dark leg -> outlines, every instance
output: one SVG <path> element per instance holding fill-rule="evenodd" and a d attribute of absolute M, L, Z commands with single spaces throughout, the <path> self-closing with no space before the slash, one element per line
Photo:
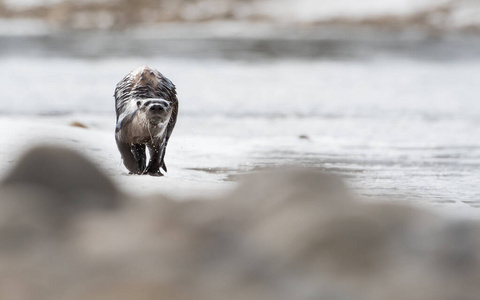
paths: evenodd
<path fill-rule="evenodd" d="M 131 148 L 132 148 L 132 152 L 135 159 L 137 163 L 137 167 L 140 173 L 143 173 L 146 169 L 146 155 L 145 151 L 146 147 L 144 144 L 133 144 Z"/>
<path fill-rule="evenodd" d="M 164 161 L 164 158 L 166 153 L 167 143 L 169 142 L 165 141 L 164 144 L 162 154 L 160 161 L 161 167 L 165 172 L 168 172 L 166 165 Z"/>
<path fill-rule="evenodd" d="M 147 168 L 147 172 L 149 175 L 156 176 L 162 176 L 164 175 L 160 172 L 160 168 L 162 164 L 161 160 L 164 155 L 164 141 L 163 143 L 158 145 L 152 144 L 154 145 L 149 145 L 150 160 L 149 164 Z"/>
<path fill-rule="evenodd" d="M 125 166 L 131 173 L 135 174 L 139 174 L 139 171 L 137 161 L 134 156 L 132 152 L 132 148 L 130 144 L 121 142 L 117 140 L 116 139 L 117 146 L 120 152 Z"/>

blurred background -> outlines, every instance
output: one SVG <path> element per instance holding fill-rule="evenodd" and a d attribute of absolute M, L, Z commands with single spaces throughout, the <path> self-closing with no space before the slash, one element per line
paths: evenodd
<path fill-rule="evenodd" d="M 37 0 L 0 0 L 0 300 L 47 299 L 155 300 L 220 299 L 309 300 L 313 299 L 362 300 L 479 300 L 480 290 L 480 79 L 480 0 Z M 177 124 L 170 139 L 165 160 L 169 170 L 165 177 L 128 176 L 114 140 L 115 116 L 113 93 L 117 82 L 140 65 L 155 67 L 176 84 L 180 106 Z M 286 165 L 313 168 L 309 171 L 274 168 Z M 455 218 L 442 218 L 430 212 L 436 209 Z M 39 144 L 55 145 L 37 148 L 21 158 L 24 152 Z M 430 208 L 420 211 L 405 204 Z M 268 173 L 254 172 L 265 168 L 274 170 Z"/>
<path fill-rule="evenodd" d="M 260 57 L 294 57 L 299 58 L 352 57 L 369 55 L 372 49 L 426 57 L 443 57 L 447 55 L 475 55 L 476 51 L 459 47 L 454 51 L 448 47 L 425 49 L 429 43 L 447 36 L 451 39 L 455 37 L 478 34 L 480 29 L 480 4 L 475 0 L 370 0 L 360 3 L 348 0 L 299 0 L 138 0 L 96 0 L 80 1 L 58 0 L 2 0 L 0 4 L 1 32 L 5 37 L 24 36 L 37 37 L 34 44 L 16 44 L 2 43 L 2 53 L 37 53 L 62 54 L 92 57 L 107 56 L 133 55 L 243 58 Z M 92 36 L 93 32 L 106 34 L 101 38 Z M 457 46 L 471 46 L 459 40 Z"/>
<path fill-rule="evenodd" d="M 457 209 L 462 208 L 475 212 L 480 205 L 478 185 L 480 160 L 480 88 L 477 77 L 480 71 L 480 1 L 474 0 L 180 0 L 87 0 L 0 0 L 0 108 L 5 136 L 14 128 L 42 136 L 43 132 L 62 131 L 59 125 L 79 120 L 94 132 L 110 137 L 107 143 L 86 151 L 107 166 L 106 171 L 114 175 L 122 170 L 113 142 L 114 114 L 113 91 L 117 82 L 137 66 L 147 64 L 158 69 L 177 85 L 180 102 L 180 116 L 169 150 L 174 179 L 191 178 L 190 184 L 229 182 L 240 174 L 264 167 L 292 164 L 314 167 L 340 175 L 364 197 L 389 196 L 386 198 Z M 21 133 L 15 133 L 1 146 L 2 153 L 9 153 Z M 3 162 L 2 170 L 9 168 L 9 162 Z M 67 144 L 72 142 L 50 138 Z"/>
<path fill-rule="evenodd" d="M 336 25 L 354 28 L 363 27 L 370 27 L 398 29 L 424 29 L 442 32 L 455 30 L 478 32 L 479 21 L 478 15 L 479 11 L 478 0 L 385 0 L 369 0 L 362 3 L 346 0 L 323 0 L 319 1 L 307 0 L 223 0 L 179 0 L 175 1 L 159 0 L 94 0 L 82 1 L 60 0 L 2 0 L 1 8 L 2 17 L 9 19 L 27 19 L 40 21 L 51 28 L 81 30 L 116 30 L 142 26 L 147 26 L 171 23 L 202 23 L 220 21 L 251 23 L 263 23 L 273 25 L 290 25 L 296 27 L 321 27 Z"/>

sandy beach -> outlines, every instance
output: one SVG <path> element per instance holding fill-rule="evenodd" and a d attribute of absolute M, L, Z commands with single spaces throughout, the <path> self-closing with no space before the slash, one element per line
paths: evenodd
<path fill-rule="evenodd" d="M 475 185 L 478 175 L 475 171 L 478 164 L 480 146 L 469 138 L 476 131 L 471 131 L 470 124 L 460 120 L 426 121 L 422 119 L 398 120 L 383 120 L 383 127 L 379 126 L 377 119 L 369 120 L 352 118 L 312 117 L 285 117 L 275 118 L 243 117 L 239 118 L 188 116 L 180 117 L 177 127 L 169 145 L 166 160 L 169 171 L 163 178 L 128 175 L 115 144 L 113 132 L 114 116 L 107 114 L 75 114 L 62 116 L 3 116 L 0 121 L 1 135 L 4 139 L 0 149 L 0 154 L 5 158 L 0 165 L 0 172 L 3 176 L 13 167 L 21 154 L 35 145 L 48 144 L 71 148 L 90 158 L 115 181 L 125 193 L 136 196 L 160 194 L 183 199 L 201 196 L 212 197 L 223 194 L 236 187 L 236 180 L 243 175 L 258 170 L 286 165 L 294 165 L 313 168 L 340 176 L 353 188 L 356 194 L 368 200 L 395 202 L 437 209 L 447 214 L 478 217 L 478 190 Z M 72 121 L 84 124 L 87 128 L 71 127 Z M 420 126 L 424 131 L 416 131 Z"/>
<path fill-rule="evenodd" d="M 72 148 L 89 156 L 126 191 L 135 195 L 161 193 L 184 197 L 200 193 L 215 193 L 230 189 L 239 175 L 262 168 L 293 164 L 310 167 L 340 175 L 360 196 L 438 208 L 455 213 L 460 211 L 477 216 L 480 196 L 476 183 L 480 180 L 477 170 L 480 163 L 480 139 L 475 138 L 480 132 L 478 95 L 480 88 L 475 79 L 480 67 L 478 62 L 470 59 L 426 60 L 393 56 L 364 60 L 315 61 L 300 59 L 276 59 L 262 62 L 257 61 L 214 59 L 204 60 L 169 57 L 129 57 L 93 59 L 77 58 L 44 58 L 40 56 L 23 57 L 7 55 L 0 58 L 1 77 L 0 86 L 5 103 L 0 110 L 1 152 L 0 175 L 4 175 L 24 151 L 37 144 L 56 144 Z M 129 71 L 143 64 L 155 66 L 177 85 L 180 102 L 179 118 L 165 158 L 170 172 L 163 178 L 127 175 L 114 142 L 114 102 L 112 97 L 115 84 Z M 87 125 L 87 129 L 70 127 L 74 121 Z"/>
<path fill-rule="evenodd" d="M 0 0 L 0 251 L 0 300 L 111 300 L 226 300 L 301 300 L 324 299 L 349 300 L 477 300 L 480 293 L 480 123 L 480 83 L 480 4 L 469 0 L 370 0 L 359 3 L 349 0 L 91 0 Z M 179 101 L 178 118 L 164 158 L 169 171 L 163 177 L 128 174 L 116 145 L 114 90 L 117 83 L 132 70 L 145 65 L 157 69 L 175 84 Z M 158 104 L 153 114 L 160 115 Z"/>
<path fill-rule="evenodd" d="M 232 184 L 223 181 L 227 175 L 222 173 L 222 168 L 235 167 L 238 163 L 238 153 L 233 153 L 229 156 L 229 151 L 208 153 L 205 149 L 211 149 L 214 147 L 204 147 L 210 143 L 231 143 L 228 139 L 203 137 L 199 138 L 194 136 L 184 135 L 177 137 L 168 150 L 170 154 L 168 160 L 169 174 L 161 179 L 148 176 L 138 176 L 128 175 L 128 171 L 124 168 L 111 130 L 106 130 L 98 128 L 83 128 L 73 127 L 68 124 L 74 120 L 78 120 L 78 117 L 69 118 L 32 118 L 28 119 L 16 118 L 5 118 L 1 120 L 2 136 L 13 142 L 9 145 L 3 144 L 1 148 L 2 157 L 7 158 L 3 162 L 1 168 L 3 174 L 14 165 L 20 154 L 35 145 L 57 145 L 73 149 L 90 158 L 116 182 L 124 191 L 133 195 L 145 195 L 162 194 L 182 198 L 191 197 L 195 195 L 220 193 Z M 208 164 L 215 155 L 217 162 Z M 90 122 L 106 121 L 103 119 L 94 119 Z M 88 118 L 84 118 L 86 124 L 90 124 Z"/>

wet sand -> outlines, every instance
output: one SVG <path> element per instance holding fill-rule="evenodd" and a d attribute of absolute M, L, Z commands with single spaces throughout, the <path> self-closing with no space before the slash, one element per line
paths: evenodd
<path fill-rule="evenodd" d="M 203 59 L 185 52 L 136 53 L 135 49 L 145 44 L 148 51 L 166 40 L 143 37 L 144 44 L 133 44 L 109 55 L 105 44 L 86 43 L 84 50 L 93 55 L 77 55 L 69 50 L 85 37 L 77 36 L 73 44 L 61 38 L 54 43 L 56 37 L 31 38 L 20 38 L 38 47 L 40 53 L 28 54 L 28 47 L 3 46 L 0 57 L 2 101 L 0 125 L 2 140 L 0 144 L 0 175 L 5 174 L 23 152 L 37 143 L 51 143 L 70 147 L 88 155 L 126 191 L 132 194 L 167 194 L 183 197 L 209 193 L 220 194 L 234 186 L 237 178 L 254 170 L 292 164 L 314 168 L 339 175 L 363 198 L 409 203 L 436 208 L 455 214 L 479 215 L 480 193 L 477 184 L 480 180 L 480 109 L 478 99 L 480 88 L 476 79 L 480 66 L 477 59 L 466 54 L 478 48 L 460 47 L 456 41 L 419 39 L 415 52 L 406 44 L 404 50 L 379 39 L 375 44 L 363 43 L 375 50 L 367 56 L 328 56 L 329 45 L 306 41 L 282 40 L 283 48 L 273 41 L 264 43 L 283 54 L 276 56 L 261 46 L 257 51 L 239 41 L 221 39 L 225 49 L 207 40 L 188 41 L 201 47 L 183 50 L 205 55 Z M 116 83 L 129 71 L 144 64 L 157 68 L 177 85 L 180 103 L 179 119 L 169 146 L 166 161 L 170 172 L 163 178 L 127 175 L 114 142 L 113 90 Z M 349 49 L 352 44 L 345 42 L 333 47 L 336 54 L 362 52 L 362 47 Z M 325 56 L 303 57 L 296 52 L 296 45 L 306 51 L 327 51 Z M 75 121 L 85 124 L 89 129 L 68 126 Z M 196 51 L 207 44 L 214 52 Z M 24 49 L 14 53 L 7 49 Z M 388 52 L 389 46 L 399 51 Z M 229 54 L 237 59 L 225 59 Z"/>
<path fill-rule="evenodd" d="M 0 120 L 1 136 L 5 138 L 0 147 L 0 155 L 7 158 L 0 163 L 0 174 L 6 174 L 14 165 L 20 154 L 35 144 L 52 144 L 68 147 L 88 156 L 118 184 L 122 190 L 132 195 L 149 195 L 160 194 L 183 199 L 194 197 L 221 195 L 235 187 L 238 178 L 253 171 L 286 165 L 293 165 L 312 168 L 341 176 L 357 195 L 365 199 L 404 203 L 437 209 L 448 214 L 480 217 L 479 193 L 474 184 L 479 180 L 477 171 L 480 164 L 480 146 L 474 141 L 468 146 L 455 144 L 433 146 L 425 137 L 413 137 L 417 142 L 409 147 L 407 142 L 386 144 L 384 140 L 370 140 L 368 135 L 381 130 L 373 122 L 358 120 L 348 128 L 363 126 L 363 136 L 347 131 L 339 133 L 346 120 L 297 118 L 268 120 L 252 118 L 239 119 L 186 117 L 180 118 L 168 148 L 166 159 L 169 172 L 162 178 L 129 175 L 123 166 L 114 142 L 112 117 L 105 115 L 72 115 L 68 116 L 22 118 L 5 116 Z M 412 130 L 419 126 L 429 131 L 442 131 L 442 126 L 449 127 L 454 126 L 455 122 L 444 124 L 408 121 L 389 128 L 390 133 L 396 130 Z M 71 127 L 74 120 L 84 124 L 87 128 Z M 242 131 L 238 128 L 236 123 L 242 123 Z M 201 129 L 194 124 L 202 124 Z"/>

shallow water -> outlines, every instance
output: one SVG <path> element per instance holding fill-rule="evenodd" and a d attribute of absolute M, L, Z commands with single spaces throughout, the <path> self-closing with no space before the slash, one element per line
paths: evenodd
<path fill-rule="evenodd" d="M 92 57 L 81 55 L 50 55 L 46 49 L 30 55 L 5 50 L 0 57 L 1 114 L 11 117 L 48 115 L 51 120 L 76 119 L 101 132 L 114 132 L 113 92 L 115 85 L 126 73 L 140 65 L 146 64 L 158 68 L 178 86 L 181 114 L 166 158 L 181 174 L 209 182 L 233 180 L 240 174 L 260 168 L 289 164 L 299 164 L 339 174 L 362 196 L 440 207 L 453 210 L 461 208 L 476 211 L 480 206 L 479 172 L 480 160 L 480 86 L 477 79 L 480 71 L 480 61 L 467 55 L 444 56 L 440 59 L 424 59 L 420 56 L 386 55 L 381 50 L 367 59 L 363 57 L 298 57 L 286 55 L 265 60 L 244 48 L 240 59 L 227 59 L 223 56 L 208 55 L 208 59 L 188 55 L 187 50 L 178 56 L 172 54 L 140 56 L 123 53 L 117 56 L 99 55 Z M 5 146 L 13 141 L 4 141 Z M 254 59 L 248 59 L 250 53 Z"/>

